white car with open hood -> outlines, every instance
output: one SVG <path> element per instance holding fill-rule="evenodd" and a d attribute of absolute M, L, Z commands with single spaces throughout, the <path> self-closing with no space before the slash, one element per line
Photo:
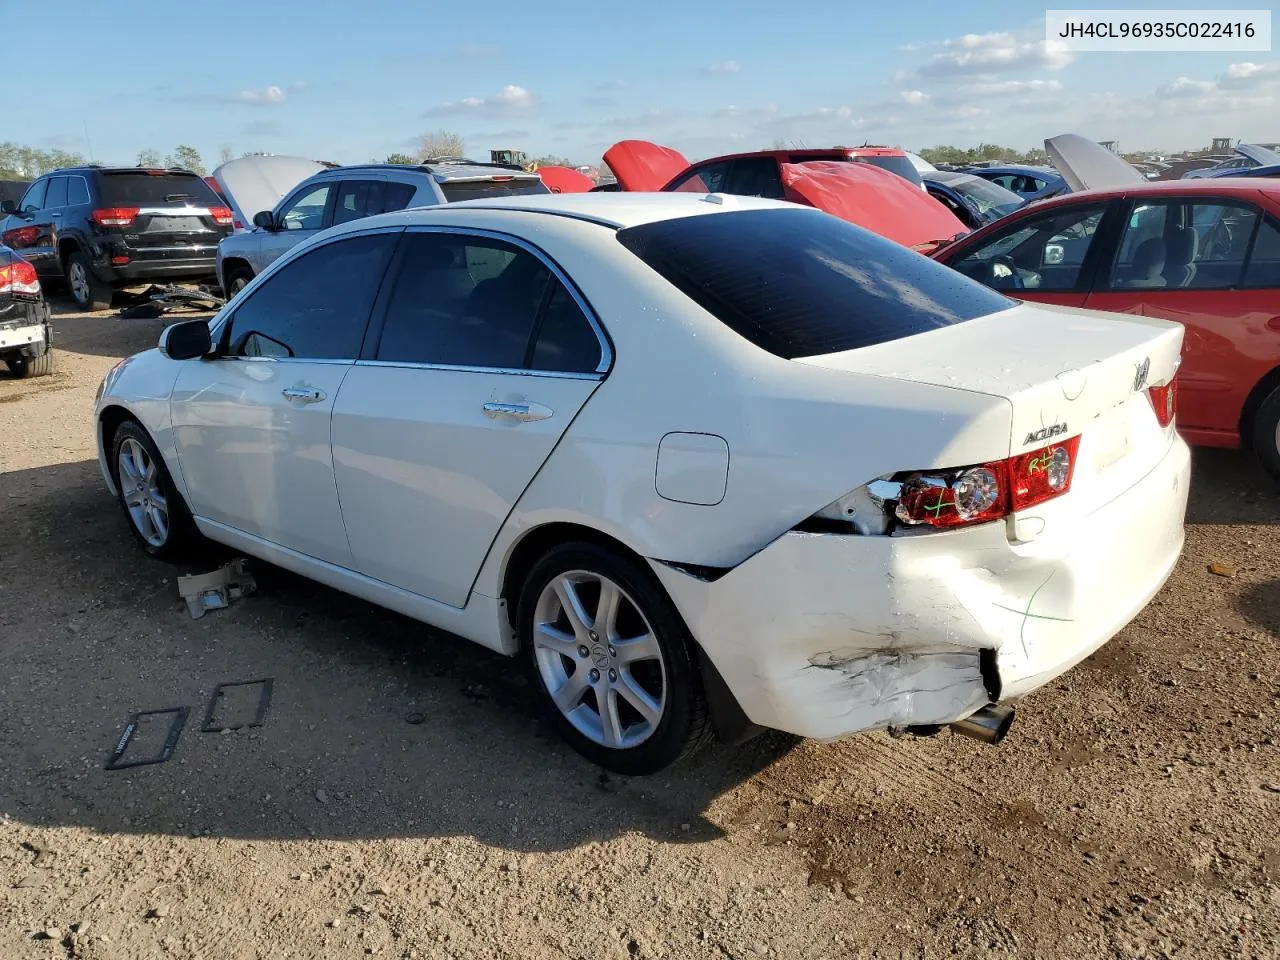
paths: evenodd
<path fill-rule="evenodd" d="M 633 774 L 656 771 L 712 737 L 735 739 L 760 725 L 825 740 L 879 727 L 929 733 L 949 724 L 992 741 L 1004 734 L 1013 701 L 1071 667 L 1129 623 L 1165 582 L 1182 547 L 1190 458 L 1173 425 L 1180 326 L 1152 319 L 1017 303 L 922 256 L 829 215 L 783 203 L 722 195 L 598 193 L 482 200 L 373 216 L 326 231 L 280 257 L 214 319 L 170 326 L 158 348 L 121 361 L 105 379 L 96 410 L 101 467 L 140 544 L 155 557 L 176 558 L 201 535 L 529 662 L 557 722 L 574 747 L 603 766 Z"/>

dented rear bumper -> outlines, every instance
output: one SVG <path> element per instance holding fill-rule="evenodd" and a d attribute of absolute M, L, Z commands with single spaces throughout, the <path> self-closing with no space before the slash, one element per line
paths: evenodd
<path fill-rule="evenodd" d="M 964 718 L 988 702 L 1016 698 L 1051 680 L 1093 652 L 1136 616 L 1168 578 L 1181 550 L 1190 470 L 1189 448 L 1176 437 L 1156 467 L 1089 515 L 1061 524 L 1029 543 L 1010 543 L 1005 522 L 912 536 L 883 537 L 790 532 L 718 579 L 707 581 L 660 563 L 653 566 L 695 637 L 752 723 L 827 740 L 863 730 L 897 726 L 943 724 Z"/>

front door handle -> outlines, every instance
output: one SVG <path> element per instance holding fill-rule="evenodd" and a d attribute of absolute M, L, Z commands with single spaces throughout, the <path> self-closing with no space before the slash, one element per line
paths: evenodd
<path fill-rule="evenodd" d="M 324 392 L 314 388 L 302 387 L 288 387 L 282 390 L 282 395 L 289 400 L 296 400 L 305 403 L 315 403 L 323 401 L 326 397 Z"/>
<path fill-rule="evenodd" d="M 525 422 L 541 420 L 549 418 L 553 415 L 553 411 L 549 408 L 540 404 L 490 402 L 484 404 L 482 408 L 485 415 L 492 419 L 507 418 Z"/>

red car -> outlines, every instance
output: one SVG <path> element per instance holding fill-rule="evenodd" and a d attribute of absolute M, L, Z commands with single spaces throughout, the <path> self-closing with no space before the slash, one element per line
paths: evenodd
<path fill-rule="evenodd" d="M 604 159 L 617 178 L 619 189 L 630 191 L 684 191 L 765 197 L 810 205 L 896 241 L 924 252 L 968 230 L 964 224 L 923 189 L 920 175 L 902 150 L 884 147 L 772 150 L 711 158 L 691 165 L 678 151 L 646 141 L 628 140 L 617 143 L 604 154 Z"/>
<path fill-rule="evenodd" d="M 1280 479 L 1280 182 L 1258 179 L 1170 180 L 1079 192 L 1033 204 L 934 252 L 933 257 L 965 274 L 1020 299 L 1168 319 L 1185 324 L 1183 358 L 1177 381 L 1179 430 L 1189 442 L 1199 445 L 1252 448 L 1269 470 Z"/>

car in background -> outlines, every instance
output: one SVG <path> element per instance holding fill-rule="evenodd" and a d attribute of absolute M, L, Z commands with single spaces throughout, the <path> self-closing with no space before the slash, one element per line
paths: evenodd
<path fill-rule="evenodd" d="M 1259 145 L 1241 143 L 1235 147 L 1235 155 L 1220 161 L 1211 166 L 1190 170 L 1182 175 L 1182 179 L 1213 178 L 1246 175 L 1252 170 L 1259 167 L 1271 167 L 1280 165 L 1280 153 Z"/>
<path fill-rule="evenodd" d="M 1069 190 L 1067 183 L 1059 173 L 1050 168 L 1021 165 L 968 166 L 963 171 L 990 181 L 1022 197 L 1030 202 L 1056 196 Z"/>
<path fill-rule="evenodd" d="M 949 210 L 970 229 L 977 229 L 995 221 L 1019 209 L 1027 203 L 1026 199 L 992 182 L 970 174 L 953 171 L 932 170 L 923 172 L 922 177 L 926 191 Z"/>
<path fill-rule="evenodd" d="M 927 173 L 939 170 L 936 166 L 919 155 L 906 150 L 905 155 L 922 177 Z"/>
<path fill-rule="evenodd" d="M 1267 179 L 1201 179 L 1130 183 L 1078 192 L 1029 206 L 936 252 L 933 256 L 962 273 L 1018 299 L 1178 321 L 1186 327 L 1177 397 L 1180 432 L 1195 445 L 1250 448 L 1273 474 L 1280 478 L 1280 184 Z"/>
<path fill-rule="evenodd" d="M 215 278 L 217 244 L 232 228 L 232 212 L 200 176 L 186 169 L 84 166 L 59 170 L 36 179 L 18 202 L 4 201 L 0 240 L 31 262 L 44 282 L 65 280 L 76 305 L 83 309 L 109 308 L 114 288 L 152 281 L 207 281 Z"/>
<path fill-rule="evenodd" d="M 52 329 L 49 311 L 34 267 L 10 248 L 0 245 L 0 357 L 13 377 L 24 378 L 47 375 L 53 372 Z"/>
<path fill-rule="evenodd" d="M 232 160 L 218 166 L 207 179 L 233 211 L 233 231 L 238 232 L 250 229 L 257 212 L 273 210 L 282 197 L 304 180 L 327 169 L 325 165 L 302 157 L 278 155 L 254 155 Z"/>
<path fill-rule="evenodd" d="M 252 221 L 254 229 L 227 237 L 217 248 L 217 277 L 227 297 L 234 296 L 284 252 L 325 229 L 372 215 L 418 206 L 550 192 L 536 173 L 457 158 L 414 165 L 376 164 L 335 167 L 318 173 L 301 182 L 271 210 L 255 211 Z"/>
<path fill-rule="evenodd" d="M 288 252 L 213 318 L 169 326 L 156 349 L 133 356 L 109 372 L 94 411 L 101 471 L 141 549 L 175 561 L 200 535 L 528 662 L 547 712 L 570 744 L 594 763 L 628 775 L 654 773 L 719 736 L 734 741 L 763 726 L 826 740 L 865 730 L 936 732 L 944 725 L 996 742 L 1013 720 L 1012 702 L 1067 670 L 1117 633 L 1159 590 L 1179 556 L 1190 473 L 1189 453 L 1164 411 L 1183 331 L 1174 323 L 1019 304 L 873 233 L 809 208 L 755 198 L 673 192 L 499 197 L 476 203 L 411 209 L 336 226 Z"/>

